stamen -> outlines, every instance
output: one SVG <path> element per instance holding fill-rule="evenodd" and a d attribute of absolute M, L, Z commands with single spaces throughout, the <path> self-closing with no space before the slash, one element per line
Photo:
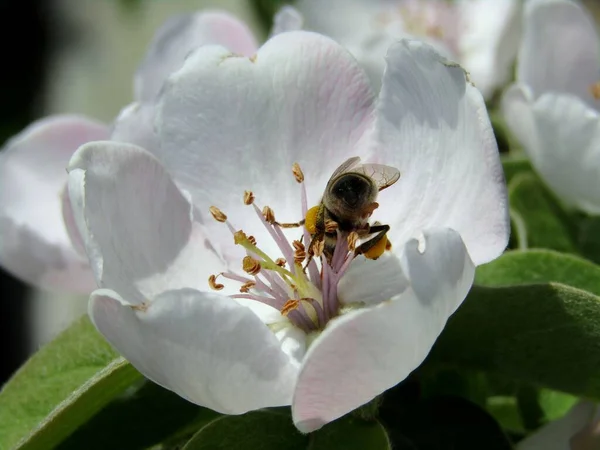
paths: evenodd
<path fill-rule="evenodd" d="M 219 275 L 210 275 L 208 281 L 210 288 L 216 291 L 222 290 L 224 287 L 224 285 L 216 282 L 217 276 Z"/>
<path fill-rule="evenodd" d="M 319 257 L 323 254 L 325 243 L 323 239 L 321 239 L 315 241 L 310 249 L 310 250 L 314 256 Z"/>
<path fill-rule="evenodd" d="M 257 243 L 257 242 L 254 236 L 251 235 L 247 237 L 248 241 L 249 242 L 253 245 L 255 246 Z"/>
<path fill-rule="evenodd" d="M 261 265 L 259 261 L 249 256 L 245 256 L 243 259 L 243 264 L 242 266 L 244 271 L 249 274 L 253 276 L 257 275 L 260 271 L 261 269 Z"/>
<path fill-rule="evenodd" d="M 281 310 L 281 314 L 285 316 L 286 316 L 292 311 L 297 309 L 300 305 L 300 300 L 296 299 L 289 299 L 284 305 L 282 309 Z"/>
<path fill-rule="evenodd" d="M 244 194 L 244 198 L 243 200 L 245 205 L 250 205 L 254 203 L 255 197 L 252 191 L 245 191 Z"/>
<path fill-rule="evenodd" d="M 292 167 L 292 172 L 295 178 L 298 183 L 302 183 L 304 180 L 304 175 L 298 163 L 294 163 Z"/>
<path fill-rule="evenodd" d="M 252 281 L 248 281 L 241 286 L 240 291 L 242 293 L 247 293 L 253 288 L 256 286 L 256 282 Z"/>
<path fill-rule="evenodd" d="M 214 206 L 210 206 L 209 210 L 215 220 L 216 220 L 223 223 L 227 221 L 227 216 L 218 208 Z"/>
<path fill-rule="evenodd" d="M 359 238 L 359 234 L 355 231 L 353 231 L 348 234 L 347 241 L 348 243 L 348 247 L 350 251 L 354 251 L 356 248 L 356 244 Z"/>
<path fill-rule="evenodd" d="M 279 258 L 275 260 L 275 263 L 280 267 L 285 267 L 286 263 L 287 263 L 285 259 L 283 258 Z"/>
<path fill-rule="evenodd" d="M 275 216 L 273 211 L 269 206 L 265 206 L 262 211 L 262 213 L 265 219 L 268 223 L 273 224 L 275 221 Z"/>
<path fill-rule="evenodd" d="M 294 262 L 297 264 L 301 265 L 304 261 L 306 258 L 306 253 L 304 244 L 301 241 L 295 240 L 292 243 L 294 250 Z"/>

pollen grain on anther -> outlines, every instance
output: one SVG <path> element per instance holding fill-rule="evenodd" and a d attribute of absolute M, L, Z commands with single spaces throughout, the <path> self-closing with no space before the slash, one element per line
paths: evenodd
<path fill-rule="evenodd" d="M 214 219 L 218 221 L 223 223 L 227 221 L 227 217 L 220 209 L 215 206 L 210 206 L 209 210 Z"/>
<path fill-rule="evenodd" d="M 208 283 L 210 288 L 216 291 L 222 290 L 224 287 L 224 285 L 220 283 L 217 283 L 217 275 L 211 274 L 208 279 Z"/>
<path fill-rule="evenodd" d="M 257 275 L 260 271 L 261 269 L 261 265 L 259 261 L 255 259 L 250 256 L 245 256 L 243 259 L 242 266 L 243 270 L 247 273 L 253 276 Z"/>
<path fill-rule="evenodd" d="M 265 219 L 268 223 L 273 224 L 275 221 L 275 215 L 273 209 L 268 206 L 266 206 L 262 208 L 262 213 Z"/>
<path fill-rule="evenodd" d="M 245 205 L 252 205 L 255 199 L 255 197 L 252 191 L 245 191 L 243 200 Z"/>
<path fill-rule="evenodd" d="M 299 164 L 298 163 L 294 163 L 292 167 L 292 172 L 295 178 L 295 179 L 298 183 L 302 183 L 304 180 L 304 175 L 302 170 Z"/>

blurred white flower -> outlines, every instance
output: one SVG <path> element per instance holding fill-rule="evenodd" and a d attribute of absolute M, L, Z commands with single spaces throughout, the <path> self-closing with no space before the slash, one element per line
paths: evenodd
<path fill-rule="evenodd" d="M 524 35 L 518 58 L 517 82 L 505 92 L 502 103 L 503 114 L 510 129 L 523 146 L 535 168 L 546 183 L 567 206 L 574 207 L 592 214 L 600 214 L 600 48 L 593 21 L 582 7 L 570 0 L 531 0 L 526 5 L 524 16 Z"/>
<path fill-rule="evenodd" d="M 67 180 L 66 165 L 76 149 L 86 142 L 111 138 L 111 128 L 85 116 L 57 115 L 39 120 L 8 141 L 0 154 L 0 264 L 15 276 L 41 288 L 63 292 L 88 293 L 96 287 L 76 229 L 73 225 L 70 204 L 65 188 Z M 142 103 L 152 101 L 166 77 L 181 66 L 187 54 L 197 46 L 207 44 L 220 44 L 238 53 L 250 55 L 257 49 L 257 43 L 246 25 L 229 15 L 221 12 L 205 12 L 172 18 L 158 31 L 135 77 L 135 98 Z"/>
<path fill-rule="evenodd" d="M 530 436 L 522 441 L 517 446 L 517 450 L 594 450 L 600 448 L 600 407 L 596 404 L 589 401 L 582 401 L 572 407 L 570 411 L 562 418 L 552 421 Z"/>
<path fill-rule="evenodd" d="M 401 381 L 422 362 L 450 316 L 463 301 L 473 281 L 474 266 L 498 257 L 508 242 L 507 196 L 495 141 L 481 94 L 467 82 L 464 71 L 421 42 L 404 40 L 391 46 L 382 88 L 377 102 L 365 73 L 343 47 L 318 34 L 300 31 L 278 34 L 247 59 L 217 45 L 198 48 L 167 81 L 155 104 L 130 106 L 118 119 L 115 128 L 145 147 L 112 141 L 89 143 L 79 149 L 69 164 L 69 191 L 78 225 L 100 289 L 91 294 L 89 312 L 97 328 L 144 375 L 189 400 L 223 413 L 237 414 L 264 407 L 292 404 L 294 423 L 306 433 L 355 409 Z M 391 226 L 392 250 L 375 261 L 353 256 L 341 238 L 334 258 L 311 263 L 305 273 L 295 264 L 289 236 L 276 224 L 266 221 L 257 205 L 270 206 L 279 220 L 298 220 L 310 203 L 318 203 L 329 177 L 340 163 L 352 156 L 398 168 L 403 175 L 398 183 L 380 194 L 374 218 Z M 304 169 L 304 181 L 299 185 L 289 171 L 295 161 Z M 241 201 L 245 190 L 253 191 L 254 203 L 247 206 Z M 218 205 L 228 218 L 211 206 Z"/>
<path fill-rule="evenodd" d="M 512 73 L 511 67 L 517 50 L 520 30 L 519 23 L 521 0 L 459 0 L 455 1 L 437 0 L 300 0 L 294 5 L 304 17 L 305 27 L 331 36 L 350 50 L 366 69 L 375 86 L 380 87 L 385 55 L 389 45 L 403 37 L 413 37 L 432 44 L 444 55 L 461 63 L 470 74 L 473 81 L 486 98 L 490 98 L 496 89 L 510 80 Z"/>

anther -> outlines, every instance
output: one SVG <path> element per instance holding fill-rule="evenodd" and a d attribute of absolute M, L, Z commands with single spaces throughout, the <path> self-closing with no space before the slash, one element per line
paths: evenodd
<path fill-rule="evenodd" d="M 589 87 L 589 91 L 592 96 L 595 100 L 600 100 L 600 81 L 593 84 Z"/>
<path fill-rule="evenodd" d="M 279 258 L 275 260 L 275 263 L 280 267 L 285 267 L 286 263 L 287 263 L 285 259 L 283 258 Z"/>
<path fill-rule="evenodd" d="M 304 261 L 306 257 L 306 253 L 304 244 L 298 240 L 294 240 L 292 243 L 294 250 L 294 261 L 296 264 L 300 264 Z"/>
<path fill-rule="evenodd" d="M 302 183 L 304 180 L 304 175 L 298 163 L 294 163 L 292 167 L 292 172 L 295 178 L 298 183 Z"/>
<path fill-rule="evenodd" d="M 261 269 L 261 265 L 259 261 L 254 259 L 253 258 L 249 256 L 245 256 L 243 259 L 242 267 L 245 272 L 253 276 L 257 275 L 260 271 Z"/>
<path fill-rule="evenodd" d="M 283 316 L 286 316 L 291 312 L 299 307 L 300 303 L 300 301 L 296 299 L 290 299 L 285 302 L 285 303 L 280 311 Z"/>
<path fill-rule="evenodd" d="M 251 244 L 255 246 L 257 242 L 255 237 L 251 235 L 247 237 L 248 242 L 252 243 Z"/>
<path fill-rule="evenodd" d="M 222 290 L 224 287 L 224 285 L 216 282 L 217 276 L 217 275 L 212 274 L 214 275 L 210 275 L 208 279 L 208 283 L 210 288 L 217 291 Z"/>
<path fill-rule="evenodd" d="M 240 292 L 243 293 L 248 293 L 256 284 L 256 282 L 252 281 L 247 281 L 247 282 L 243 284 L 240 288 Z"/>
<path fill-rule="evenodd" d="M 268 223 L 273 224 L 275 221 L 275 216 L 274 212 L 269 206 L 265 206 L 262 211 L 262 213 L 265 219 Z"/>
<path fill-rule="evenodd" d="M 325 232 L 328 233 L 334 233 L 338 228 L 338 223 L 330 219 L 327 219 L 325 222 Z"/>
<path fill-rule="evenodd" d="M 210 206 L 209 210 L 214 219 L 218 221 L 219 222 L 226 222 L 227 220 L 227 216 L 218 208 L 214 206 Z"/>
<path fill-rule="evenodd" d="M 245 233 L 241 230 L 234 232 L 234 243 L 237 245 L 249 240 Z"/>
<path fill-rule="evenodd" d="M 351 251 L 355 251 L 357 240 L 358 242 L 359 237 L 358 233 L 355 231 L 351 231 L 347 237 L 348 247 Z"/>
<path fill-rule="evenodd" d="M 255 199 L 255 197 L 252 191 L 245 191 L 244 194 L 244 198 L 243 200 L 245 205 L 252 205 Z"/>
<path fill-rule="evenodd" d="M 319 257 L 323 254 L 325 243 L 323 239 L 321 239 L 314 242 L 310 250 L 314 256 Z"/>

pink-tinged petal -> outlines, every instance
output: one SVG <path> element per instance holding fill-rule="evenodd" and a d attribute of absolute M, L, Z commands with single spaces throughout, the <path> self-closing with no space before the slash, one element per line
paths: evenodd
<path fill-rule="evenodd" d="M 507 245 L 509 233 L 509 221 L 506 188 L 496 142 L 481 93 L 465 79 L 465 73 L 461 67 L 444 59 L 430 46 L 417 41 L 403 40 L 389 48 L 378 112 L 376 161 L 397 167 L 403 175 L 396 184 L 382 192 L 378 201 L 380 205 L 373 218 L 391 224 L 390 238 L 393 244 L 400 245 L 426 228 L 450 228 L 459 232 L 474 262 L 480 264 L 490 261 L 500 255 Z"/>
<path fill-rule="evenodd" d="M 469 0 L 456 3 L 461 20 L 461 30 L 458 34 L 458 51 L 462 65 L 468 70 L 475 85 L 482 93 L 487 98 L 491 97 L 495 90 L 511 79 L 514 61 L 517 54 L 521 35 L 522 0 L 495 0 L 491 2 L 486 0 Z"/>
<path fill-rule="evenodd" d="M 569 93 L 575 95 L 597 109 L 597 104 L 590 92 L 590 86 L 599 81 L 600 75 L 600 43 L 591 17 L 576 2 L 565 0 L 531 0 L 525 5 L 524 26 L 524 35 L 519 53 L 517 80 L 531 88 L 535 98 L 547 92 Z"/>
<path fill-rule="evenodd" d="M 135 96 L 137 100 L 146 101 L 153 101 L 168 76 L 180 68 L 188 54 L 199 46 L 215 44 L 223 46 L 234 53 L 249 56 L 255 53 L 258 46 L 253 34 L 249 28 L 242 22 L 228 13 L 215 11 L 198 13 L 173 17 L 164 24 L 157 32 L 142 63 L 135 76 Z"/>
<path fill-rule="evenodd" d="M 90 297 L 89 312 L 95 325 L 108 341 L 146 377 L 192 402 L 225 414 L 241 414 L 254 409 L 290 404 L 298 367 L 281 348 L 278 340 L 272 332 L 252 311 L 236 303 L 233 299 L 213 293 L 205 293 L 189 289 L 164 292 L 152 301 L 143 305 L 133 306 L 116 293 L 108 290 L 98 290 Z"/>
<path fill-rule="evenodd" d="M 154 130 L 154 123 L 155 105 L 150 102 L 134 102 L 123 108 L 115 120 L 112 129 L 110 140 L 126 143 L 134 144 L 151 152 L 155 153 L 159 145 L 157 136 Z"/>
<path fill-rule="evenodd" d="M 305 173 L 309 203 L 315 204 L 319 201 L 327 180 L 336 167 L 349 157 L 366 154 L 360 139 L 373 123 L 373 99 L 368 80 L 362 70 L 346 50 L 328 38 L 309 32 L 295 31 L 276 35 L 259 50 L 255 58 L 237 57 L 221 47 L 202 47 L 189 57 L 181 70 L 173 75 L 166 84 L 157 112 L 156 126 L 160 141 L 158 157 L 178 182 L 191 192 L 194 203 L 204 215 L 211 204 L 222 208 L 237 227 L 246 226 L 251 211 L 240 207 L 244 189 L 254 191 L 258 205 L 270 204 L 279 220 L 286 221 L 300 220 L 300 188 L 291 174 L 292 164 L 298 161 Z"/>
<path fill-rule="evenodd" d="M 288 5 L 284 5 L 277 13 L 274 18 L 273 28 L 271 31 L 271 36 L 284 32 L 301 30 L 303 26 L 303 17 L 296 9 Z"/>
<path fill-rule="evenodd" d="M 553 421 L 544 426 L 539 430 L 516 445 L 516 450 L 573 450 L 577 448 L 571 445 L 571 438 L 590 423 L 599 409 L 597 405 L 589 401 L 582 401 L 572 407 L 570 411 L 563 417 Z"/>
<path fill-rule="evenodd" d="M 560 199 L 568 205 L 593 214 L 600 214 L 600 114 L 578 98 L 568 95 L 557 95 L 549 93 L 541 96 L 533 105 L 532 112 L 535 119 L 538 148 L 530 153 L 537 154 L 538 158 L 532 158 L 532 163 L 543 179 Z"/>
<path fill-rule="evenodd" d="M 533 114 L 533 95 L 527 86 L 516 83 L 508 88 L 503 94 L 501 104 L 501 108 L 502 114 L 510 131 L 515 137 L 520 142 L 531 159 L 536 160 L 543 158 L 543 150 L 540 146 L 538 138 L 537 126 Z"/>
<path fill-rule="evenodd" d="M 108 138 L 108 128 L 102 124 L 83 117 L 65 115 L 48 117 L 33 123 L 18 135 L 9 140 L 0 154 L 0 260 L 3 267 L 16 276 L 28 282 L 46 289 L 67 292 L 89 293 L 96 286 L 85 258 L 77 254 L 69 237 L 63 218 L 63 201 L 61 197 L 64 191 L 67 179 L 66 169 L 69 159 L 78 147 L 86 142 Z"/>
<path fill-rule="evenodd" d="M 448 318 L 462 302 L 471 287 L 474 276 L 474 266 L 460 237 L 455 231 L 446 229 L 424 233 L 425 250 L 421 252 L 417 240 L 410 240 L 404 249 L 402 265 L 403 271 L 410 278 L 411 286 L 398 295 L 373 307 L 351 311 L 332 321 L 309 348 L 299 375 L 292 406 L 292 413 L 295 424 L 302 432 L 311 432 L 366 403 L 404 379 L 421 364 L 444 327 Z"/>
<path fill-rule="evenodd" d="M 194 220 L 193 209 L 188 200 L 173 183 L 159 162 L 149 153 L 137 146 L 113 142 L 94 142 L 81 147 L 72 158 L 69 167 L 69 192 L 77 224 L 85 243 L 87 253 L 99 286 L 116 290 L 131 302 L 140 303 L 166 290 L 186 287 L 207 289 L 209 273 L 220 271 L 224 267 L 212 251 L 200 224 Z"/>

